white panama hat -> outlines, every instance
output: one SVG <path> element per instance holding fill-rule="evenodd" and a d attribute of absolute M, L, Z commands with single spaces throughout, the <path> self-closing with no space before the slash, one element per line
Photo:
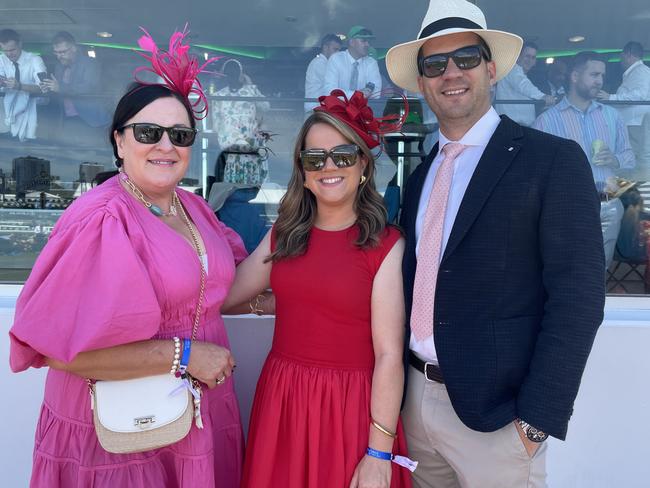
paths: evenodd
<path fill-rule="evenodd" d="M 464 0 L 431 0 L 420 31 L 416 40 L 396 45 L 389 50 L 386 56 L 386 66 L 391 80 L 400 87 L 416 93 L 420 91 L 417 82 L 418 73 L 417 60 L 417 53 L 420 48 L 427 40 L 451 34 L 465 32 L 472 32 L 478 35 L 486 42 L 490 49 L 492 58 L 496 65 L 496 82 L 504 77 L 514 65 L 522 48 L 523 40 L 517 35 L 502 31 L 488 29 L 484 14 L 476 5 Z"/>

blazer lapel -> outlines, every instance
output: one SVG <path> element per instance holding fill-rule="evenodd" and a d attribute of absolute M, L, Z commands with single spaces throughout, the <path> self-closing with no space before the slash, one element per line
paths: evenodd
<path fill-rule="evenodd" d="M 443 260 L 453 252 L 469 230 L 500 179 L 520 150 L 521 144 L 516 141 L 524 136 L 521 127 L 503 115 L 501 121 L 489 142 L 479 162 L 467 188 L 457 215 L 443 256 Z"/>

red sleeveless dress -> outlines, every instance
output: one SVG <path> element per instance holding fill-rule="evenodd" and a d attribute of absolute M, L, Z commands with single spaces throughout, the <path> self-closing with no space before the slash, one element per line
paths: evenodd
<path fill-rule="evenodd" d="M 248 488 L 347 488 L 358 463 L 365 454 L 369 436 L 371 388 L 374 359 L 371 332 L 371 294 L 374 277 L 385 257 L 401 235 L 394 227 L 386 230 L 378 247 L 362 251 L 353 245 L 359 230 L 354 226 L 341 231 L 325 231 L 313 227 L 305 255 L 273 263 L 270 282 L 276 298 L 276 321 L 272 347 L 259 379 L 251 415 L 242 486 Z M 392 488 L 410 487 L 410 471 L 393 463 Z M 400 422 L 393 453 L 406 455 L 405 439 Z"/>

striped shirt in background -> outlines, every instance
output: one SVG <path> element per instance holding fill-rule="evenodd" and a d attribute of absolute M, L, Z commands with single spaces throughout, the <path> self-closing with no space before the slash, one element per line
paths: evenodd
<path fill-rule="evenodd" d="M 580 110 L 569 102 L 566 96 L 563 100 L 540 115 L 533 124 L 533 128 L 558 136 L 576 141 L 582 148 L 590 162 L 594 180 L 599 191 L 603 191 L 608 178 L 615 176 L 614 169 L 608 166 L 597 166 L 591 163 L 593 156 L 592 145 L 595 140 L 602 140 L 614 154 L 619 162 L 620 168 L 633 168 L 635 164 L 635 157 L 630 145 L 627 130 L 616 110 L 612 107 L 593 101 L 585 112 Z"/>

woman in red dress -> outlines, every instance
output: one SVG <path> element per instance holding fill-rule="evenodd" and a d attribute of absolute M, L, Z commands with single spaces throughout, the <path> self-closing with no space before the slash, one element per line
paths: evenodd
<path fill-rule="evenodd" d="M 374 159 L 370 149 L 379 145 L 381 122 L 374 118 L 361 92 L 356 92 L 349 101 L 341 91 L 320 99 L 321 104 L 303 125 L 295 146 L 293 173 L 275 225 L 251 256 L 237 268 L 237 277 L 224 307 L 239 303 L 271 286 L 276 300 L 276 321 L 272 348 L 261 373 L 252 410 L 242 487 L 260 488 L 410 487 L 410 472 L 391 461 L 393 454 L 405 454 L 405 441 L 398 416 L 403 389 L 403 347 L 404 313 L 401 266 L 404 243 L 399 230 L 388 225 L 382 200 L 374 185 Z"/>

